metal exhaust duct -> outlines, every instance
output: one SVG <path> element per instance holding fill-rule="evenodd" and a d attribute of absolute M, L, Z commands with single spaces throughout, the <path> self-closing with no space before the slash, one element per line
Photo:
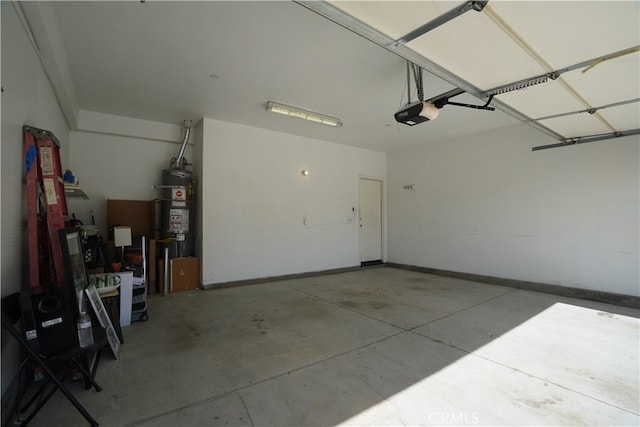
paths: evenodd
<path fill-rule="evenodd" d="M 189 138 L 191 130 L 191 120 L 185 120 L 184 122 L 185 132 L 183 140 L 179 151 L 178 156 L 171 159 L 171 166 L 175 166 L 175 167 L 180 169 L 184 169 L 186 165 L 186 159 L 184 159 L 184 152 L 186 148 Z"/>

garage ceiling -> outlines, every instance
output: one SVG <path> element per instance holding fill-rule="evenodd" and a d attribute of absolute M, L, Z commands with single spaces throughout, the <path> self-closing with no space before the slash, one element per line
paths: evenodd
<path fill-rule="evenodd" d="M 543 142 L 575 143 L 584 136 L 603 135 L 607 138 L 640 130 L 640 53 L 640 3 L 636 1 L 489 1 L 481 11 L 470 11 L 410 41 L 398 42 L 404 35 L 461 5 L 463 1 L 361 1 L 301 2 L 265 1 L 208 2 L 132 1 L 111 2 L 82 1 L 23 4 L 25 20 L 33 26 L 36 14 L 50 17 L 44 37 L 41 28 L 34 30 L 38 46 L 60 39 L 56 62 L 48 61 L 47 68 L 68 69 L 74 102 L 79 109 L 177 124 L 206 117 L 270 129 L 385 152 L 473 134 L 526 121 L 548 136 Z M 455 97 L 456 102 L 483 104 L 494 88 L 582 64 L 545 83 L 495 96 L 491 102 L 499 111 L 481 111 L 446 105 L 437 120 L 410 127 L 395 122 L 392 115 L 406 103 L 406 58 L 428 70 L 424 81 L 426 99 L 459 88 L 467 92 Z M 345 125 L 334 129 L 265 112 L 264 108 L 267 101 L 276 101 L 339 117 Z"/>
<path fill-rule="evenodd" d="M 444 2 L 383 2 L 331 1 L 324 3 L 300 2 L 324 16 L 417 63 L 479 98 L 488 101 L 490 95 L 497 93 L 494 104 L 560 141 L 560 145 L 586 142 L 637 133 L 640 128 L 639 96 L 640 92 L 640 3 L 635 1 L 494 1 Z M 454 18 L 416 37 L 416 29 L 449 14 Z M 515 90 L 510 86 L 517 82 L 529 86 Z M 538 149 L 555 147 L 559 144 L 550 144 Z"/>

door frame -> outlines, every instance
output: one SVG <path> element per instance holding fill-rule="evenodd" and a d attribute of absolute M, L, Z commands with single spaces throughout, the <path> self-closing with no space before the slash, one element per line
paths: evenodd
<path fill-rule="evenodd" d="M 360 180 L 367 180 L 378 181 L 380 184 L 380 197 L 381 233 L 381 260 L 384 264 L 387 260 L 387 254 L 386 250 L 387 246 L 387 236 L 386 232 L 387 226 L 387 217 L 386 194 L 386 182 L 384 178 L 378 176 L 362 175 L 358 175 L 358 209 L 357 213 L 358 225 L 358 260 L 362 266 L 362 262 L 360 252 L 361 245 L 360 238 Z"/>

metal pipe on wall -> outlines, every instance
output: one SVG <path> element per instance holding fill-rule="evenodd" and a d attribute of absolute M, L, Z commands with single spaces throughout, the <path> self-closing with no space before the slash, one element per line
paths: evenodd
<path fill-rule="evenodd" d="M 184 152 L 186 148 L 190 134 L 191 128 L 191 120 L 185 120 L 184 122 L 185 130 L 185 134 L 178 155 L 175 159 L 175 166 L 178 168 L 183 169 L 185 165 L 181 164 L 183 161 L 184 156 Z"/>
<path fill-rule="evenodd" d="M 169 273 L 168 275 L 169 268 L 168 263 L 169 265 L 169 247 L 165 245 L 164 252 L 164 268 L 163 289 L 163 296 L 167 296 L 168 292 L 168 287 Z"/>

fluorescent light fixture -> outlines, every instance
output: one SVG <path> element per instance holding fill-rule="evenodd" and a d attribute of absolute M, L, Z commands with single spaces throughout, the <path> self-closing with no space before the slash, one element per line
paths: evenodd
<path fill-rule="evenodd" d="M 309 121 L 334 127 L 341 127 L 343 124 L 340 119 L 334 117 L 319 113 L 306 110 L 300 108 L 269 101 L 266 105 L 265 110 L 271 112 L 295 118 L 303 119 Z"/>

